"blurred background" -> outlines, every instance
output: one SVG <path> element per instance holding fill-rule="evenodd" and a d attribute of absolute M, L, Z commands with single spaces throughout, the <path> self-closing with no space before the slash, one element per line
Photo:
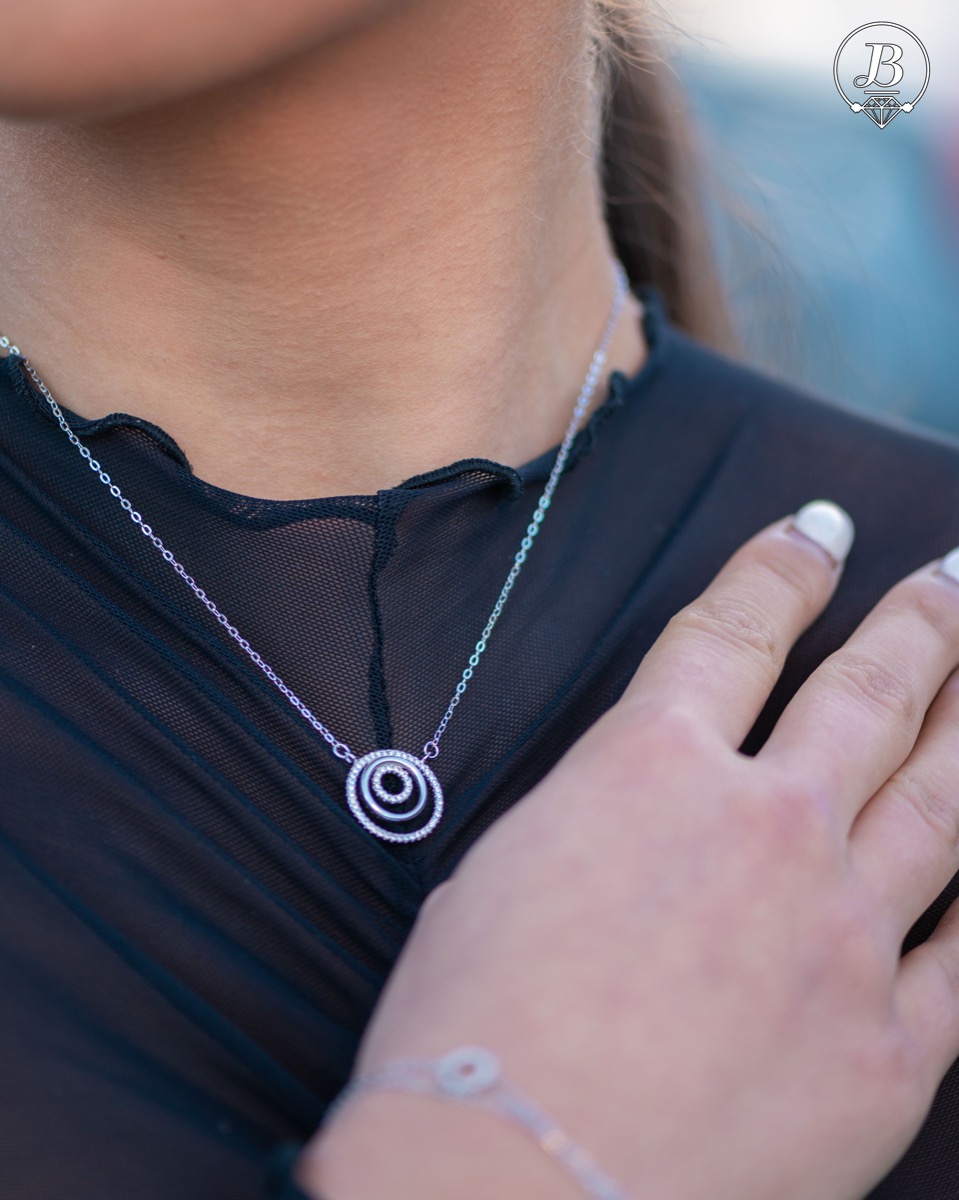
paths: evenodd
<path fill-rule="evenodd" d="M 683 83 L 708 173 L 709 217 L 746 357 L 763 368 L 848 405 L 880 411 L 959 434 L 959 72 L 959 6 L 948 0 L 913 0 L 907 5 L 844 0 L 672 0 L 662 8 L 676 28 L 666 33 L 667 51 Z M 848 108 L 834 87 L 833 61 L 840 42 L 857 27 L 878 20 L 904 25 L 924 43 L 932 66 L 928 90 L 912 113 L 900 113 L 883 129 Z"/>

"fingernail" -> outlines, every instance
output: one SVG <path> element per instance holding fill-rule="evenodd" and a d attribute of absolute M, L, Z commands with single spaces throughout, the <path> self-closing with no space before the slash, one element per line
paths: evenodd
<path fill-rule="evenodd" d="M 939 567 L 939 573 L 943 574 L 953 581 L 959 583 L 959 547 L 949 552 L 941 561 Z"/>
<path fill-rule="evenodd" d="M 845 561 L 854 540 L 855 528 L 852 520 L 842 508 L 830 501 L 816 500 L 806 504 L 795 514 L 792 524 L 795 529 L 818 545 L 839 565 Z M 959 571 L 959 557 L 955 564 Z"/>

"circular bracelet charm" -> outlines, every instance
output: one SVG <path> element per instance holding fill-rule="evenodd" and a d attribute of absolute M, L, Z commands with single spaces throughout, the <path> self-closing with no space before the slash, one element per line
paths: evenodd
<path fill-rule="evenodd" d="M 490 1090 L 500 1079 L 501 1072 L 499 1060 L 493 1052 L 481 1047 L 465 1046 L 449 1052 L 435 1064 L 435 1082 L 442 1092 L 452 1097 L 463 1098 L 474 1096 Z"/>
<path fill-rule="evenodd" d="M 374 751 L 353 762 L 346 783 L 346 794 L 350 809 L 358 821 L 373 834 L 382 839 L 397 842 L 411 842 L 427 836 L 437 825 L 443 812 L 443 792 L 438 779 L 426 763 L 407 752 L 390 749 Z"/>

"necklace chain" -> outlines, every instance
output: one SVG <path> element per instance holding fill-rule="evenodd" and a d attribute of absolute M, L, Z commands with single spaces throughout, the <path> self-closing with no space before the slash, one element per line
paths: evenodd
<path fill-rule="evenodd" d="M 454 713 L 467 689 L 510 594 L 538 534 L 567 461 L 572 444 L 603 371 L 610 342 L 628 293 L 628 280 L 621 264 L 615 260 L 616 288 L 614 302 L 601 339 L 593 357 L 548 479 L 502 588 L 446 709 L 433 735 L 425 744 L 419 761 L 424 765 L 439 754 L 440 742 Z M 21 358 L 23 366 L 46 401 L 60 428 L 98 479 L 134 524 L 245 654 L 324 740 L 336 757 L 350 764 L 358 763 L 357 754 L 327 728 L 253 647 L 165 544 L 70 426 L 56 400 L 31 363 L 9 337 L 0 335 L 0 348 Z"/>

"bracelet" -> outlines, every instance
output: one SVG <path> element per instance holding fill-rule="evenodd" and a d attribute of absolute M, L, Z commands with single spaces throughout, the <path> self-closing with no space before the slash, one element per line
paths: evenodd
<path fill-rule="evenodd" d="M 461 1046 L 436 1059 L 394 1060 L 354 1080 L 341 1092 L 328 1111 L 327 1121 L 358 1096 L 379 1090 L 407 1092 L 452 1100 L 495 1113 L 526 1129 L 546 1152 L 571 1174 L 593 1200 L 631 1200 L 625 1190 L 600 1170 L 586 1150 L 573 1141 L 556 1123 L 528 1098 L 503 1080 L 500 1062 L 493 1052 L 482 1047 Z"/>

